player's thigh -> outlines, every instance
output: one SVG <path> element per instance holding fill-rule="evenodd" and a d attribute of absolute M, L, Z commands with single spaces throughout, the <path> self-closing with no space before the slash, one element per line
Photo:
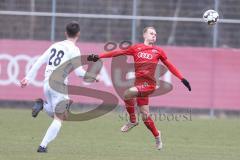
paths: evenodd
<path fill-rule="evenodd" d="M 138 94 L 138 90 L 135 86 L 133 87 L 132 87 L 128 89 L 124 92 L 124 99 L 128 99 L 136 97 Z"/>
<path fill-rule="evenodd" d="M 68 95 L 56 92 L 57 91 L 52 91 L 51 94 L 52 106 L 55 114 L 62 114 L 69 110 L 69 99 Z"/>
<path fill-rule="evenodd" d="M 149 105 L 149 97 L 148 96 L 144 97 L 139 96 L 136 98 L 137 106 L 141 107 L 142 106 Z"/>
<path fill-rule="evenodd" d="M 147 85 L 147 86 L 140 84 L 141 85 L 136 85 L 136 87 L 138 91 L 138 96 L 141 97 L 148 97 L 150 95 L 155 91 L 156 87 L 155 85 Z"/>
<path fill-rule="evenodd" d="M 46 82 L 43 87 L 44 94 L 46 103 L 48 103 L 46 104 L 50 106 L 46 108 L 50 110 L 51 108 L 51 112 L 53 112 L 52 105 L 52 101 L 51 90 L 48 84 Z"/>
<path fill-rule="evenodd" d="M 145 113 L 148 114 L 149 112 L 149 105 L 141 105 L 143 106 L 139 106 L 139 109 L 141 113 Z"/>

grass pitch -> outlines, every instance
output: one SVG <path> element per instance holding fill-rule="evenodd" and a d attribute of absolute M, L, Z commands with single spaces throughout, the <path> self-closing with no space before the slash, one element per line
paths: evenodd
<path fill-rule="evenodd" d="M 35 120 L 31 116 L 30 110 L 6 109 L 0 109 L 0 160 L 88 160 L 121 160 L 125 159 L 130 160 L 239 160 L 240 154 L 240 119 L 197 119 L 193 117 L 192 121 L 182 121 L 178 122 L 174 121 L 156 121 L 157 128 L 161 129 L 163 135 L 164 149 L 160 151 L 156 150 L 154 140 L 152 136 L 142 123 L 128 133 L 121 133 L 119 129 L 126 122 L 121 119 L 117 113 L 111 113 L 99 118 L 84 122 L 64 122 L 61 130 L 57 138 L 49 145 L 47 154 L 36 153 L 36 150 L 52 120 L 44 113 L 41 113 Z"/>

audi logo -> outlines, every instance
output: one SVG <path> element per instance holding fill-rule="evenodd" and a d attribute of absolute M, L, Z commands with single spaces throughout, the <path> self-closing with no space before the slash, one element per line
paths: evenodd
<path fill-rule="evenodd" d="M 1 69 L 0 74 L 0 76 L 2 71 L 3 73 L 3 69 L 5 70 L 7 74 L 7 78 L 4 78 L 0 77 L 0 85 L 8 85 L 12 84 L 19 85 L 19 81 L 20 81 L 18 78 L 21 71 L 20 69 L 20 65 L 19 61 L 24 61 L 26 62 L 25 69 L 25 76 L 28 71 L 29 71 L 32 64 L 36 61 L 39 56 L 31 57 L 27 55 L 20 54 L 20 55 L 13 56 L 8 54 L 0 54 L 0 65 Z M 37 81 L 34 76 L 31 82 L 31 84 L 37 87 L 41 87 L 43 84 L 43 82 L 41 81 Z M 1 65 L 3 61 L 7 61 L 7 67 L 4 67 L 4 69 Z"/>
<path fill-rule="evenodd" d="M 149 60 L 153 58 L 154 57 L 150 54 L 143 52 L 139 52 L 138 55 L 139 58 L 149 59 Z"/>

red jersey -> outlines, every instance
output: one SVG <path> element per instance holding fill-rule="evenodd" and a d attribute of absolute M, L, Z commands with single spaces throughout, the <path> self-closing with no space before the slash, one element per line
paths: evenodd
<path fill-rule="evenodd" d="M 128 55 L 133 56 L 134 60 L 135 71 L 135 75 L 136 79 L 135 80 L 135 84 L 137 83 L 138 84 L 143 82 L 147 82 L 148 84 L 155 85 L 156 83 L 155 76 L 155 72 L 157 64 L 160 60 L 165 64 L 172 73 L 180 79 L 183 79 L 183 77 L 179 72 L 168 60 L 166 55 L 162 49 L 160 47 L 156 46 L 148 46 L 142 43 L 140 44 L 136 44 L 124 50 L 117 50 L 99 54 L 99 58 L 104 58 L 113 57 L 121 55 Z"/>

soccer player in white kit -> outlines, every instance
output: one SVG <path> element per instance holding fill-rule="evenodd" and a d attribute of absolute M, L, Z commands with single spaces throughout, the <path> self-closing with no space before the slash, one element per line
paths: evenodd
<path fill-rule="evenodd" d="M 54 118 L 43 139 L 37 151 L 38 152 L 47 152 L 47 147 L 48 143 L 55 139 L 57 135 L 60 130 L 62 123 L 62 121 L 67 119 L 68 108 L 71 103 L 67 94 L 58 92 L 51 88 L 49 84 L 49 79 L 55 69 L 56 70 L 59 66 L 69 60 L 71 64 L 71 59 L 75 58 L 81 55 L 79 49 L 76 45 L 77 40 L 79 39 L 80 33 L 80 27 L 77 21 L 72 21 L 66 25 L 66 33 L 65 31 L 66 40 L 56 43 L 50 46 L 38 59 L 33 65 L 29 72 L 28 72 L 26 76 L 21 82 L 21 87 L 27 86 L 38 70 L 44 63 L 46 64 L 44 84 L 43 89 L 44 87 L 44 93 L 46 100 L 46 104 L 42 99 L 38 99 L 33 107 L 32 117 L 36 117 L 40 111 L 44 108 L 48 115 Z M 86 71 L 81 68 L 83 67 L 79 67 L 74 70 L 77 75 L 81 77 L 85 75 Z M 64 108 L 59 109 L 61 102 L 66 102 Z M 66 78 L 65 84 L 68 82 Z M 79 59 L 80 61 L 80 56 Z"/>

